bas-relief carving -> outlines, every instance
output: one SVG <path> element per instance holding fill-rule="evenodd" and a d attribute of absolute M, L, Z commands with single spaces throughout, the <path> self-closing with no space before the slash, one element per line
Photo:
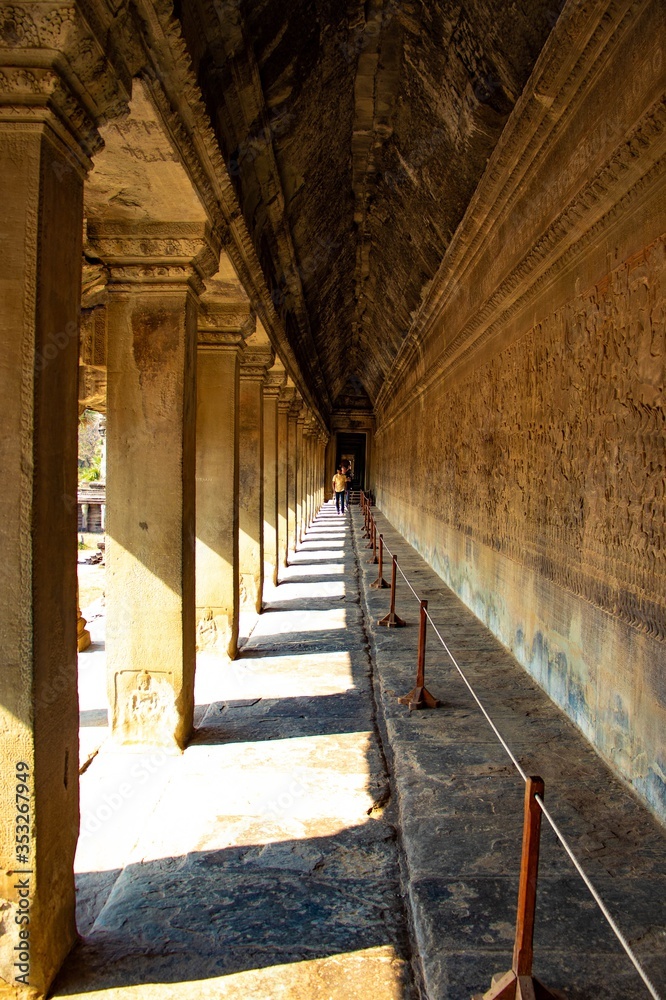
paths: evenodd
<path fill-rule="evenodd" d="M 141 670 L 143 671 L 123 671 L 117 674 L 115 678 L 117 692 L 116 703 L 119 709 L 118 732 L 133 741 L 138 742 L 159 738 L 160 734 L 171 735 L 177 722 L 177 714 L 174 703 L 173 675 L 169 672 Z"/>
<path fill-rule="evenodd" d="M 663 239 L 613 272 L 607 279 L 569 303 L 457 385 L 445 383 L 419 397 L 402 419 L 381 435 L 382 483 L 395 499 L 419 507 L 461 533 L 528 566 L 555 583 L 655 638 L 666 639 L 666 553 L 663 546 L 666 504 L 666 412 L 663 405 L 666 376 L 666 251 Z"/>

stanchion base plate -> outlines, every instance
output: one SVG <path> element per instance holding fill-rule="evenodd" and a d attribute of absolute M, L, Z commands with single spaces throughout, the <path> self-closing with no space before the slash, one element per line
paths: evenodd
<path fill-rule="evenodd" d="M 399 703 L 408 705 L 410 710 L 433 709 L 440 706 L 441 702 L 437 699 L 424 687 L 417 686 L 404 696 L 402 696 L 397 699 Z"/>
<path fill-rule="evenodd" d="M 370 587 L 376 589 L 388 589 L 389 585 L 383 578 L 373 581 L 370 585 Z"/>
<path fill-rule="evenodd" d="M 367 560 L 368 565 L 369 564 L 374 565 L 378 564 L 379 559 L 375 556 L 374 556 Z"/>
<path fill-rule="evenodd" d="M 545 987 L 536 977 L 528 976 L 516 976 L 515 972 L 510 971 L 506 974 L 493 976 L 493 985 L 486 993 L 473 995 L 472 1000 L 567 1000 L 566 993 Z"/>
<path fill-rule="evenodd" d="M 377 624 L 378 626 L 397 627 L 404 627 L 407 623 L 394 613 L 389 613 L 382 619 L 378 620 Z"/>

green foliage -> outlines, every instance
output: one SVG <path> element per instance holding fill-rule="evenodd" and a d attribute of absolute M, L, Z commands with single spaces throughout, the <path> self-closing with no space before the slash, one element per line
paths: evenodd
<path fill-rule="evenodd" d="M 102 444 L 102 433 L 100 429 L 101 415 L 91 410 L 85 410 L 79 419 L 78 452 L 79 481 L 91 482 L 99 480 L 101 476 Z"/>
<path fill-rule="evenodd" d="M 94 460 L 94 464 L 86 468 L 79 469 L 79 481 L 91 482 L 100 480 L 101 474 L 101 456 L 97 456 Z"/>

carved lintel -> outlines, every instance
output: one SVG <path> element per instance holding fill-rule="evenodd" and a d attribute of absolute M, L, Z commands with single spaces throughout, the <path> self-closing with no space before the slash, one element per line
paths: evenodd
<path fill-rule="evenodd" d="M 115 271 L 134 267 L 139 265 L 172 269 L 185 266 L 193 268 L 202 279 L 216 272 L 219 265 L 219 237 L 213 233 L 207 223 L 167 222 L 115 220 L 105 220 L 89 219 L 87 224 L 86 245 L 89 253 L 101 259 Z"/>
<path fill-rule="evenodd" d="M 205 285 L 192 266 L 188 265 L 175 265 L 145 264 L 143 265 L 113 266 L 109 267 L 109 291 L 121 291 L 128 292 L 137 290 L 137 286 L 141 286 L 142 291 L 152 290 L 161 292 L 182 290 L 183 285 L 188 285 L 192 291 L 198 296 L 202 293 Z"/>

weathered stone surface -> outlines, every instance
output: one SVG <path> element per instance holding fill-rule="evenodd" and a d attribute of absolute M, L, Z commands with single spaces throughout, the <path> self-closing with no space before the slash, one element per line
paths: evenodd
<path fill-rule="evenodd" d="M 189 268 L 169 283 L 158 268 L 149 268 L 145 282 L 111 284 L 109 295 L 108 455 L 107 588 L 108 607 L 107 650 L 112 735 L 118 742 L 184 746 L 192 726 L 195 655 L 195 618 L 194 539 L 196 321 L 197 299 L 186 279 Z M 157 292 L 150 279 L 155 273 L 161 286 Z"/>
<path fill-rule="evenodd" d="M 415 936 L 428 996 L 465 1000 L 489 987 L 492 974 L 510 969 L 522 838 L 523 782 L 429 625 L 426 646 L 426 685 L 444 704 L 437 710 L 411 713 L 396 699 L 414 684 L 418 631 L 414 624 L 391 632 L 374 624 L 388 606 L 388 592 L 370 589 L 377 568 L 360 561 L 362 588 L 373 655 L 375 687 L 380 707 L 380 727 L 388 751 Z M 544 777 L 546 802 L 574 852 L 660 990 L 663 986 L 666 945 L 666 842 L 661 828 L 625 786 L 615 779 L 572 724 L 452 592 L 438 584 L 437 575 L 376 509 L 377 524 L 419 598 L 429 599 L 428 612 L 524 771 Z M 542 829 L 534 972 L 547 984 L 579 999 L 598 994 L 609 998 L 643 997 L 645 989 L 545 820 Z M 413 624 L 418 613 L 417 599 L 400 577 L 396 610 Z M 354 514 L 355 542 L 360 553 L 360 519 Z"/>
<path fill-rule="evenodd" d="M 379 0 L 363 7 L 308 0 L 286 6 L 272 1 L 218 5 L 202 1 L 182 6 L 180 17 L 189 52 L 269 285 L 282 312 L 300 364 L 309 371 L 323 401 L 344 405 L 349 376 L 358 377 L 373 401 L 410 325 L 411 317 L 436 269 L 560 9 L 562 3 L 533 2 L 528 9 L 499 9 L 491 3 L 418 5 Z"/>
<path fill-rule="evenodd" d="M 0 879 L 0 978 L 25 997 L 45 991 L 74 939 L 74 888 L 71 867 L 77 836 L 78 789 L 77 785 L 76 600 L 77 317 L 79 305 L 83 186 L 82 171 L 46 110 L 35 107 L 29 124 L 0 106 L 0 193 L 4 210 L 0 241 L 2 252 L 0 347 L 0 468 L 0 646 L 2 650 L 0 729 L 2 736 Z M 17 20 L 37 28 L 25 9 L 15 11 Z"/>
<path fill-rule="evenodd" d="M 666 815 L 664 732 L 666 724 L 664 575 L 664 386 L 666 378 L 663 313 L 665 288 L 664 64 L 657 36 L 664 32 L 664 8 L 644 3 L 621 42 L 615 31 L 621 11 L 595 25 L 595 52 L 604 51 L 604 72 L 571 104 L 569 84 L 600 62 L 588 49 L 576 64 L 570 43 L 591 14 L 568 7 L 476 191 L 474 201 L 444 259 L 425 303 L 377 400 L 376 467 L 378 500 L 387 515 L 568 714 L 620 773 L 626 776 L 659 816 Z M 630 74 L 634 82 L 609 109 L 608 98 L 615 81 Z M 540 97 L 552 96 L 549 116 Z"/>
<path fill-rule="evenodd" d="M 184 754 L 101 752 L 83 777 L 82 838 L 77 859 L 80 931 L 85 935 L 67 963 L 53 995 L 90 998 L 102 990 L 110 997 L 273 997 L 338 1000 L 371 995 L 392 1000 L 414 996 L 394 830 L 387 815 L 387 775 L 375 728 L 369 663 L 348 526 L 329 518 L 330 531 L 317 521 L 235 661 L 223 670 L 201 661 L 207 703 L 201 707 L 194 739 Z"/>

